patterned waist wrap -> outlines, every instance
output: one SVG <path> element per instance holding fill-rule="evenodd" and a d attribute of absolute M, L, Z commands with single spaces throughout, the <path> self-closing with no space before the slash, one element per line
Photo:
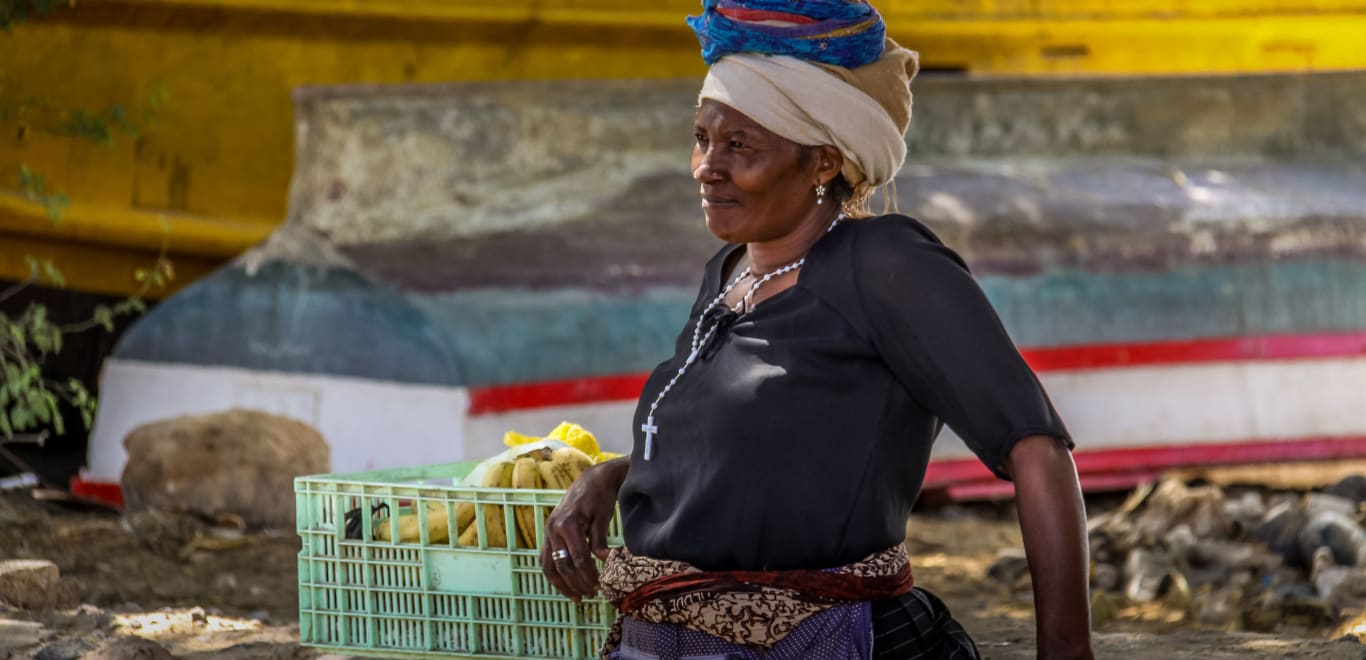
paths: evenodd
<path fill-rule="evenodd" d="M 620 644 L 623 617 L 627 615 L 646 622 L 675 624 L 745 646 L 769 649 L 809 617 L 837 604 L 888 599 L 910 592 L 914 584 L 905 547 L 898 545 L 845 566 L 822 570 L 753 571 L 703 571 L 687 563 L 634 556 L 623 546 L 612 549 L 603 568 L 600 586 L 605 596 L 620 610 L 601 655 L 605 657 Z"/>

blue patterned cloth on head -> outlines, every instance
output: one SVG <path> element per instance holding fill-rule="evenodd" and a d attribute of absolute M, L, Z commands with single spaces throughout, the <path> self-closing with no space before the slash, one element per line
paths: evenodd
<path fill-rule="evenodd" d="M 791 56 L 810 61 L 850 68 L 856 68 L 877 60 L 883 51 L 886 34 L 885 25 L 879 13 L 865 0 L 703 0 L 703 14 L 689 17 L 687 21 L 698 37 L 704 62 L 710 65 L 727 55 L 741 52 Z"/>

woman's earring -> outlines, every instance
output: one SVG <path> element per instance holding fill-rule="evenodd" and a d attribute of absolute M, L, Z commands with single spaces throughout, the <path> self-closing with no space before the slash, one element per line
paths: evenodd
<path fill-rule="evenodd" d="M 826 193 L 827 187 L 823 184 L 819 184 L 815 186 L 815 190 L 817 198 L 817 205 L 823 204 Z"/>

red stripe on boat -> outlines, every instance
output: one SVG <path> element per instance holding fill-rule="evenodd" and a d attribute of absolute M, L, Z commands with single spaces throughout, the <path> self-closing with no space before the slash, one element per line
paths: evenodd
<path fill-rule="evenodd" d="M 1079 448 L 1072 453 L 1084 491 L 1092 491 L 1125 489 L 1155 478 L 1166 470 L 1181 467 L 1300 462 L 1320 462 L 1366 457 L 1366 436 L 1345 436 L 1271 440 L 1254 440 L 1229 443 L 1204 443 L 1092 450 Z M 928 467 L 922 489 L 926 491 L 944 490 L 953 499 L 976 499 L 1006 497 L 1013 493 L 1013 484 L 998 479 L 976 458 L 933 460 Z"/>
<path fill-rule="evenodd" d="M 1355 357 L 1366 355 L 1366 332 L 1305 335 L 1277 335 L 1162 342 L 1107 344 L 1025 349 L 1021 353 L 1035 371 L 1041 372 L 1280 359 Z M 558 406 L 629 400 L 638 398 L 648 374 L 629 374 L 598 377 L 472 388 L 469 414 L 475 415 Z"/>
<path fill-rule="evenodd" d="M 719 8 L 715 10 L 720 14 L 733 20 L 746 21 L 779 21 L 797 24 L 813 24 L 818 22 L 816 19 L 800 15 L 766 10 L 762 10 L 738 8 Z"/>
<path fill-rule="evenodd" d="M 620 401 L 637 399 L 649 374 L 630 374 L 501 386 L 471 389 L 469 415 L 486 414 L 517 410 L 608 401 Z"/>
<path fill-rule="evenodd" d="M 1054 371 L 1135 366 L 1301 358 L 1348 357 L 1366 355 L 1366 332 L 1305 335 L 1280 335 L 1124 344 L 1115 344 L 1026 349 L 1021 352 L 1029 364 L 1037 371 Z"/>

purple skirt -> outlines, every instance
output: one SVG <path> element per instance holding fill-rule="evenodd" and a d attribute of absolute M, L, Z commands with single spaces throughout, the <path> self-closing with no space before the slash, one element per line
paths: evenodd
<path fill-rule="evenodd" d="M 676 625 L 645 622 L 629 616 L 623 620 L 621 647 L 611 657 L 615 660 L 794 660 L 813 658 L 828 660 L 868 660 L 872 658 L 873 635 L 871 603 L 864 602 L 833 606 L 811 616 L 767 651 L 737 645 L 717 637 Z"/>
<path fill-rule="evenodd" d="M 979 655 L 971 639 L 938 598 L 923 589 L 916 588 L 899 598 L 875 603 L 856 603 L 835 606 L 812 616 L 768 651 L 733 644 L 717 637 L 672 624 L 657 624 L 626 617 L 623 622 L 621 647 L 611 656 L 612 660 L 791 660 L 810 658 L 828 660 L 977 660 Z"/>

